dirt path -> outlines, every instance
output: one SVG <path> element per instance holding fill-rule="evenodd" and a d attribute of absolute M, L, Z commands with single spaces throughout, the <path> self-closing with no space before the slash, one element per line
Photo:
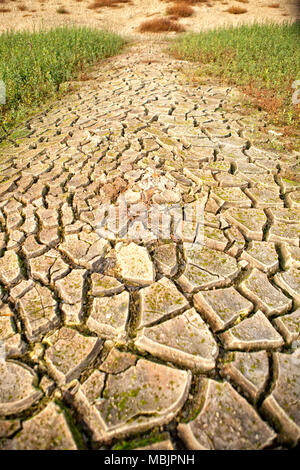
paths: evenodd
<path fill-rule="evenodd" d="M 102 64 L 101 69 L 79 91 L 28 122 L 20 146 L 6 148 L 1 159 L 0 209 L 1 235 L 0 279 L 3 301 L 0 312 L 0 447 L 15 449 L 73 449 L 80 445 L 104 449 L 134 438 L 133 448 L 180 449 L 252 449 L 294 445 L 300 438 L 299 391 L 300 258 L 299 239 L 300 184 L 284 178 L 285 171 L 298 161 L 295 153 L 281 157 L 253 146 L 252 131 L 259 122 L 240 113 L 233 90 L 212 85 L 193 87 L 187 84 L 182 69 L 190 65 L 166 56 L 158 43 L 145 42 Z M 53 400 L 59 399 L 72 414 L 77 435 Z"/>

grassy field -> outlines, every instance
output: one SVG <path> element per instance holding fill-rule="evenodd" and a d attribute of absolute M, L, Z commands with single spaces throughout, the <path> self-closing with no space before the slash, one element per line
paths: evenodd
<path fill-rule="evenodd" d="M 263 24 L 243 25 L 238 27 L 222 28 L 198 34 L 186 34 L 175 40 L 170 48 L 176 57 L 199 62 L 199 76 L 214 76 L 229 84 L 237 85 L 251 97 L 251 104 L 268 112 L 270 122 L 282 128 L 287 135 L 299 132 L 300 120 L 300 105 L 292 104 L 292 96 L 295 91 L 292 87 L 293 82 L 300 79 L 300 23 L 286 24 L 281 25 L 271 24 Z"/>
<path fill-rule="evenodd" d="M 64 91 L 64 83 L 76 78 L 90 65 L 100 60 L 118 53 L 124 44 L 124 40 L 117 35 L 87 28 L 61 27 L 49 31 L 10 33 L 0 34 L 0 80 L 4 81 L 6 89 L 6 103 L 0 106 L 0 136 L 21 120 L 38 108 L 41 104 L 50 99 L 59 97 Z"/>

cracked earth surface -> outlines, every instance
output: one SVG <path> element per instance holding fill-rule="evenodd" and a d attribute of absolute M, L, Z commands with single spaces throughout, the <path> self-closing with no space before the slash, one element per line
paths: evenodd
<path fill-rule="evenodd" d="M 0 447 L 4 449 L 31 449 L 122 448 L 125 441 L 136 449 L 258 449 L 296 446 L 300 437 L 300 308 L 300 250 L 299 246 L 300 183 L 285 177 L 300 156 L 294 152 L 281 156 L 255 146 L 251 140 L 255 122 L 240 112 L 233 89 L 213 85 L 189 86 L 181 72 L 182 62 L 163 54 L 160 44 L 145 43 L 101 64 L 92 81 L 73 94 L 27 122 L 18 146 L 6 147 L 1 158 L 0 211 L 1 235 L 0 279 L 1 287 L 0 334 L 2 353 L 0 381 Z M 172 230 L 169 238 L 157 237 L 134 217 L 104 226 L 98 209 L 107 203 L 118 209 L 122 197 L 130 207 L 172 207 L 168 217 Z M 176 223 L 178 212 L 193 210 L 199 200 L 204 207 L 204 228 L 188 216 L 179 227 Z"/>

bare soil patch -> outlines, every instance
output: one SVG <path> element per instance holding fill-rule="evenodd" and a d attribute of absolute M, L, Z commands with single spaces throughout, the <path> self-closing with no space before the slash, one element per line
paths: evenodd
<path fill-rule="evenodd" d="M 82 25 L 105 29 L 129 36 L 140 36 L 147 37 L 153 33 L 140 33 L 139 28 L 143 22 L 155 19 L 168 18 L 167 9 L 171 17 L 180 17 L 178 23 L 187 31 L 198 31 L 226 25 L 237 25 L 241 23 L 250 23 L 254 21 L 267 21 L 280 22 L 300 18 L 297 6 L 298 0 L 286 0 L 278 2 L 278 7 L 270 8 L 271 0 L 180 0 L 180 4 L 184 7 L 193 9 L 193 15 L 182 17 L 175 2 L 156 0 L 105 0 L 42 0 L 1 0 L 0 21 L 0 31 L 45 28 L 49 28 L 61 25 Z M 248 10 L 243 14 L 230 14 L 224 10 L 231 8 L 242 8 L 241 3 L 247 3 L 244 8 Z M 177 8 L 176 12 L 170 13 L 170 8 Z M 69 14 L 61 14 L 65 10 Z M 169 32 L 171 36 L 177 33 Z M 165 30 L 162 34 L 166 34 Z"/>

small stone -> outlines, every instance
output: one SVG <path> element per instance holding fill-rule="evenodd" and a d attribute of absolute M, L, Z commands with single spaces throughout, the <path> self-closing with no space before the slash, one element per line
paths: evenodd
<path fill-rule="evenodd" d="M 81 385 L 78 391 L 70 392 L 68 398 L 75 406 L 90 430 L 94 440 L 106 443 L 113 439 L 144 431 L 155 426 L 160 426 L 168 423 L 177 415 L 187 398 L 191 381 L 191 372 L 175 369 L 143 359 L 139 359 L 136 365 L 116 375 L 108 375 L 102 395 L 98 394 L 98 401 L 95 394 L 91 397 L 87 396 L 84 389 L 85 384 Z"/>
<path fill-rule="evenodd" d="M 157 265 L 159 270 L 166 276 L 174 276 L 176 273 L 178 268 L 176 252 L 176 244 L 174 243 L 167 244 L 161 245 L 155 249 L 154 254 L 154 259 Z"/>
<path fill-rule="evenodd" d="M 47 396 L 50 396 L 53 391 L 54 391 L 55 387 L 55 382 L 51 379 L 48 377 L 44 375 L 41 380 L 40 383 L 40 387 Z"/>
<path fill-rule="evenodd" d="M 266 273 L 272 273 L 279 269 L 279 265 L 278 256 L 275 247 L 274 243 L 270 242 L 251 241 L 248 246 L 247 250 L 241 254 L 241 259 L 247 260 L 250 265 L 251 266 L 260 270 Z"/>
<path fill-rule="evenodd" d="M 6 361 L 8 362 L 0 362 L 0 414 L 5 416 L 17 413 L 27 409 L 35 403 L 41 398 L 42 393 L 34 387 L 37 385 L 37 378 L 33 371 L 26 365 L 16 362 Z"/>
<path fill-rule="evenodd" d="M 194 304 L 197 310 L 199 310 L 211 327 L 214 332 L 220 331 L 229 326 L 240 316 L 244 316 L 248 314 L 252 311 L 253 307 L 252 303 L 239 294 L 233 287 L 223 289 L 219 289 L 210 291 L 202 291 L 194 295 Z"/>
<path fill-rule="evenodd" d="M 280 272 L 273 277 L 277 285 L 290 294 L 293 298 L 298 307 L 300 304 L 300 273 L 299 269 L 295 268 L 291 268 L 284 272 Z"/>
<path fill-rule="evenodd" d="M 204 403 L 200 412 L 194 420 L 186 424 L 179 424 L 178 429 L 179 437 L 183 439 L 188 448 L 194 450 L 257 450 L 269 446 L 274 441 L 276 434 L 261 419 L 254 409 L 249 405 L 247 401 L 236 392 L 229 383 L 222 383 L 209 379 L 202 379 L 201 397 Z"/>
<path fill-rule="evenodd" d="M 42 344 L 38 343 L 35 343 L 32 350 L 29 354 L 30 359 L 34 362 L 38 363 L 43 357 L 44 353 L 44 348 Z"/>
<path fill-rule="evenodd" d="M 256 402 L 264 390 L 268 380 L 269 374 L 269 361 L 266 351 L 259 351 L 250 353 L 240 352 L 228 353 L 224 359 L 224 364 L 221 369 L 222 375 L 225 377 L 230 377 L 237 385 L 241 387 L 252 400 Z"/>
<path fill-rule="evenodd" d="M 273 362 L 275 381 L 275 385 L 271 393 L 263 402 L 261 408 L 264 413 L 274 422 L 276 428 L 280 434 L 280 438 L 284 441 L 296 445 L 300 438 L 300 410 L 299 406 L 300 392 L 300 349 L 298 348 L 293 354 L 273 353 Z"/>
<path fill-rule="evenodd" d="M 287 344 L 290 345 L 294 341 L 298 340 L 300 335 L 300 307 L 297 310 L 290 314 L 278 317 L 274 319 L 274 323 L 280 333 L 284 338 Z"/>
<path fill-rule="evenodd" d="M 94 272 L 91 276 L 91 294 L 94 296 L 105 296 L 119 293 L 124 290 L 124 286 L 118 280 L 113 277 L 100 274 Z"/>
<path fill-rule="evenodd" d="M 93 301 L 91 313 L 87 321 L 87 327 L 101 336 L 109 338 L 115 338 L 121 340 L 125 338 L 125 330 L 128 318 L 129 308 L 129 293 L 125 291 L 111 297 L 98 297 L 93 299 Z"/>
<path fill-rule="evenodd" d="M 261 311 L 257 311 L 254 315 L 243 320 L 235 326 L 220 335 L 220 338 L 224 344 L 225 349 L 233 349 L 249 351 L 255 349 L 272 349 L 280 347 L 285 343 L 282 338 L 273 327 L 271 323 Z"/>
<path fill-rule="evenodd" d="M 102 347 L 102 343 L 99 338 L 83 336 L 74 329 L 63 327 L 45 340 L 50 346 L 46 351 L 45 356 L 45 361 L 50 373 L 57 382 L 59 384 L 65 384 L 79 377 L 82 371 L 93 361 L 100 351 Z"/>
<path fill-rule="evenodd" d="M 194 309 L 189 309 L 181 315 L 155 326 L 148 328 L 143 328 L 138 334 L 135 344 L 138 348 L 160 358 L 160 359 L 173 362 L 182 366 L 198 371 L 206 371 L 215 368 L 215 360 L 218 354 L 218 347 L 212 335 L 204 322 Z"/>
<path fill-rule="evenodd" d="M 189 304 L 185 297 L 181 294 L 173 283 L 168 278 L 164 277 L 154 284 L 139 291 L 141 313 L 137 327 L 139 328 L 144 326 L 148 326 L 166 316 L 177 314 L 182 312 Z"/>
<path fill-rule="evenodd" d="M 132 283 L 143 286 L 151 284 L 155 279 L 155 270 L 147 249 L 132 242 L 128 245 L 124 245 L 122 244 L 116 247 L 117 268 L 121 278 Z"/>
<path fill-rule="evenodd" d="M 33 417 L 22 423 L 22 429 L 11 441 L 7 441 L 5 448 L 9 450 L 78 450 L 71 432 L 68 426 L 67 421 L 62 411 L 58 406 L 51 402 L 45 409 Z"/>
<path fill-rule="evenodd" d="M 256 304 L 268 316 L 287 312 L 292 305 L 292 301 L 283 294 L 280 290 L 275 288 L 269 281 L 267 275 L 255 268 L 254 268 L 243 282 L 240 284 L 240 288 L 243 294 Z"/>

